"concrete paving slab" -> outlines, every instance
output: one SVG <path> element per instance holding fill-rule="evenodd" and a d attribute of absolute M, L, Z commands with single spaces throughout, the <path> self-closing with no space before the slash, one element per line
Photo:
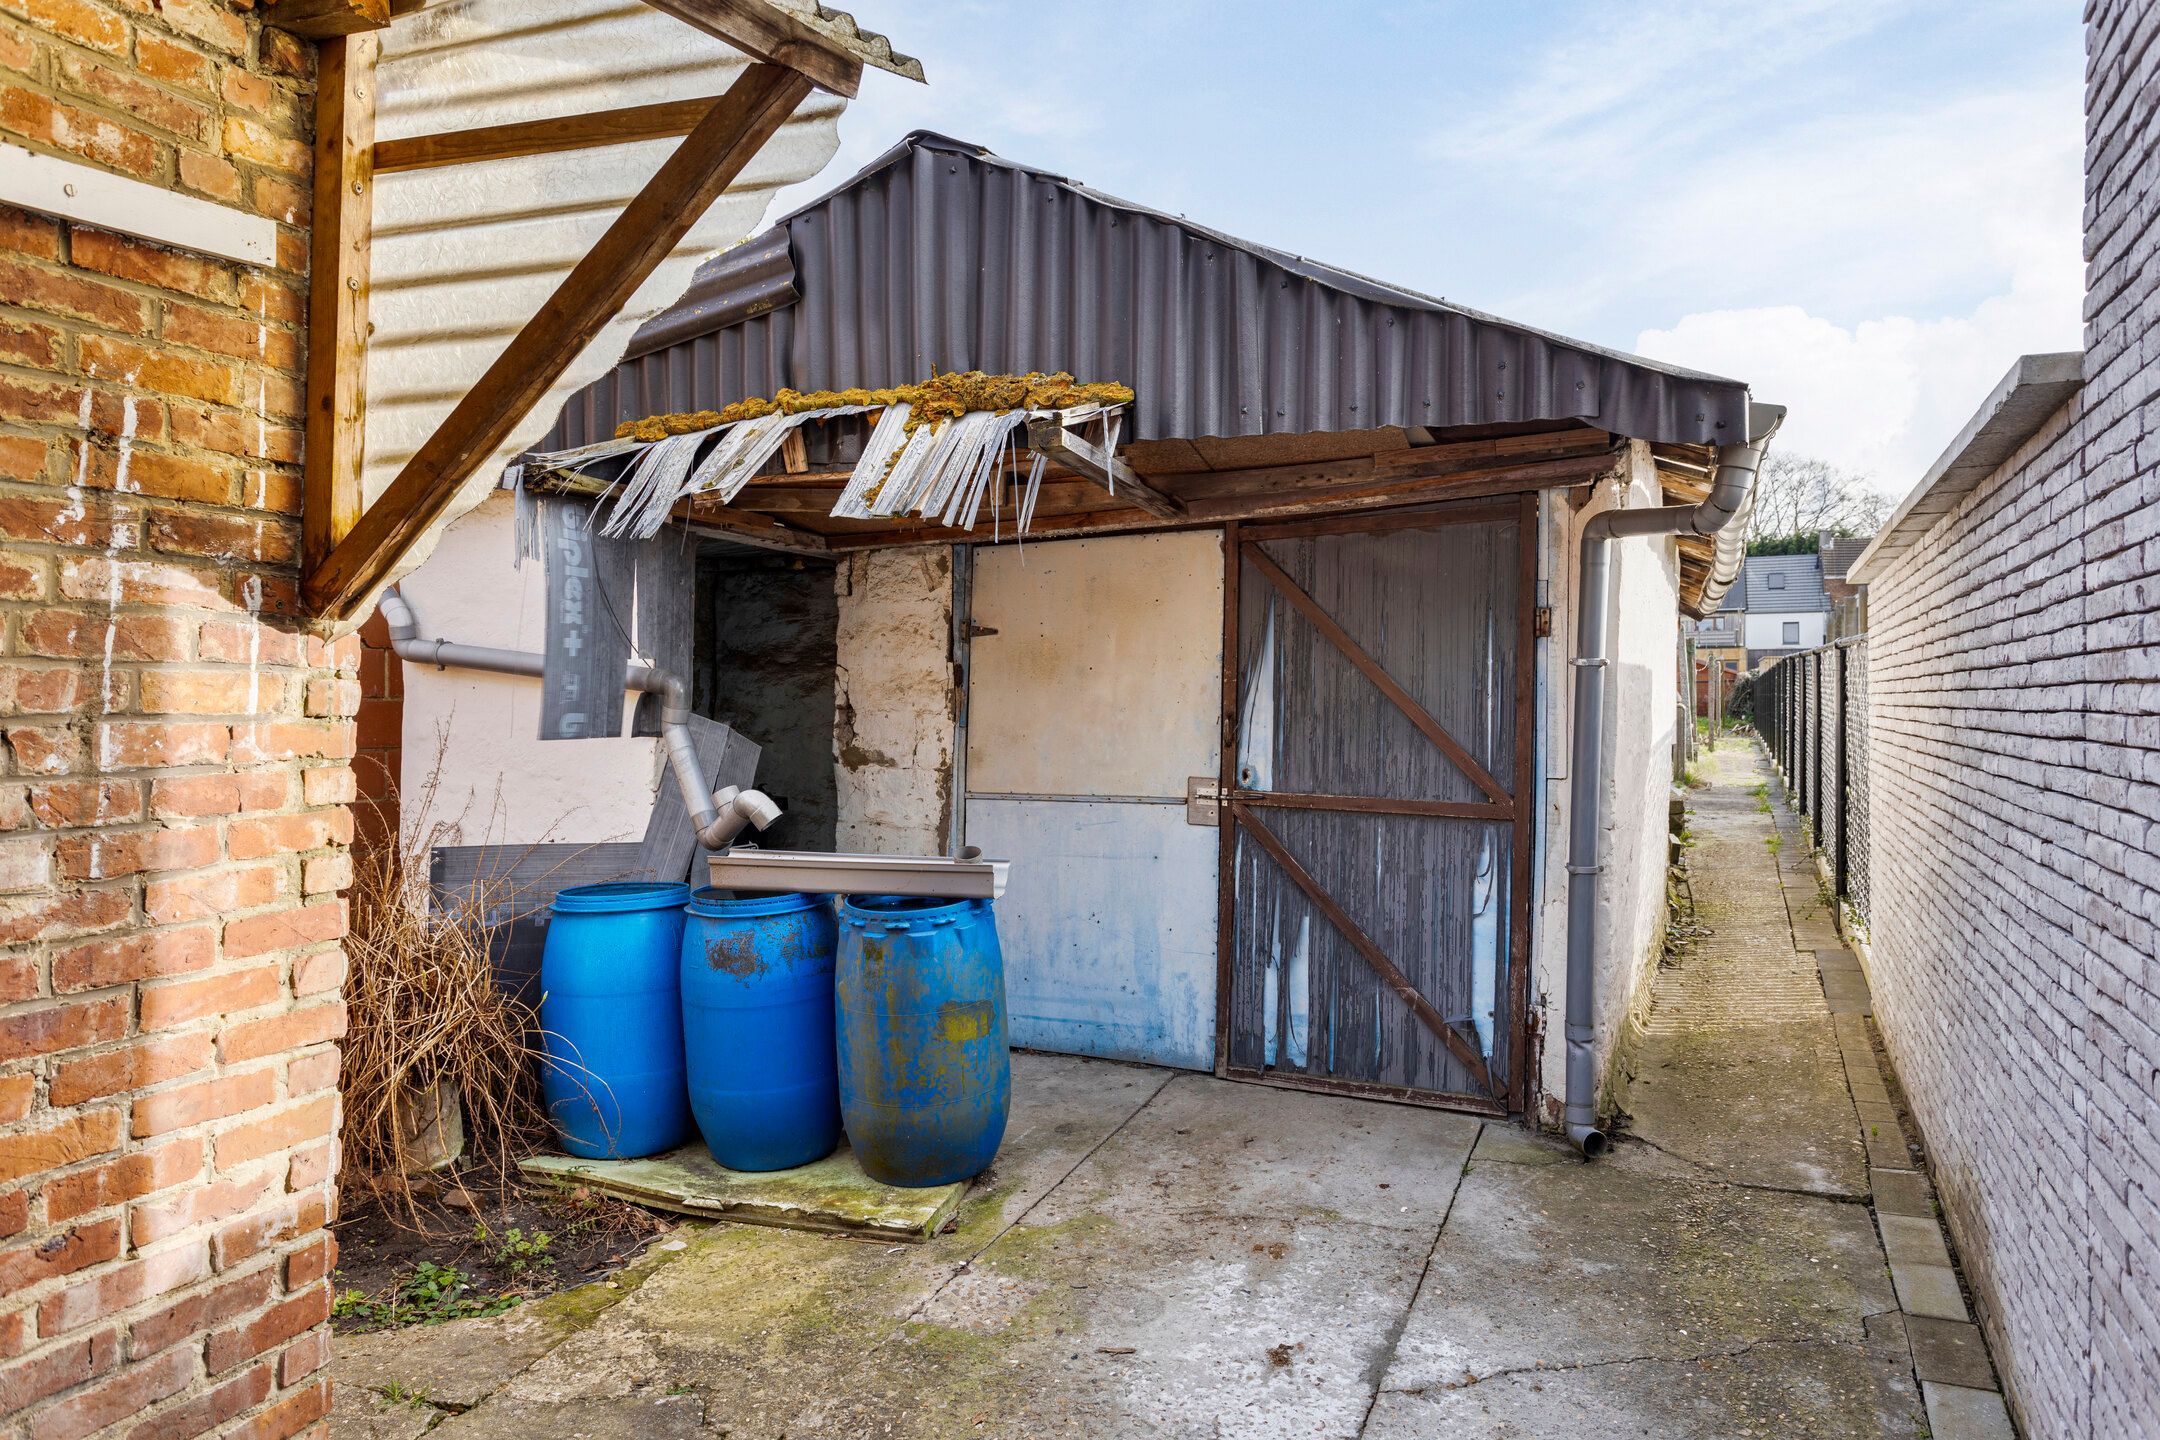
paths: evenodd
<path fill-rule="evenodd" d="M 1556 1137 L 1533 1132 L 1522 1126 L 1496 1121 L 1487 1123 L 1481 1131 L 1471 1157 L 1472 1165 L 1485 1162 L 1525 1164 L 1589 1164 L 1572 1145 Z"/>
<path fill-rule="evenodd" d="M 1934 1218 L 1883 1214 L 1878 1216 L 1878 1224 L 1883 1238 L 1885 1251 L 1892 1264 L 1937 1265 L 1947 1267 L 1951 1264 L 1946 1242 L 1939 1224 Z"/>
<path fill-rule="evenodd" d="M 1846 1440 L 1923 1436 L 1921 1404 L 1899 1348 L 1813 1342 L 1757 1346 L 1738 1353 L 1674 1360 L 1621 1361 L 1588 1368 L 1547 1368 L 1519 1371 L 1452 1389 L 1437 1387 L 1416 1393 L 1383 1390 L 1361 1435 L 1364 1440 L 1722 1440 Z"/>
<path fill-rule="evenodd" d="M 441 1417 L 443 1412 L 423 1402 L 407 1400 L 394 1401 L 373 1392 L 349 1388 L 341 1384 L 333 1390 L 333 1404 L 329 1419 L 329 1440 L 413 1440 L 426 1433 Z"/>
<path fill-rule="evenodd" d="M 1184 1211 L 1253 1216 L 1334 1218 L 1430 1233 L 1445 1216 L 1454 1184 L 1479 1134 L 1480 1120 L 1451 1112 L 1276 1088 L 1234 1084 L 1188 1074 L 1173 1080 L 1030 1217 L 1032 1224 L 1058 1224 L 1079 1216 L 1167 1202 Z"/>
<path fill-rule="evenodd" d="M 1391 1390 L 1423 1389 L 1521 1368 L 1579 1366 L 1646 1358 L 1682 1358 L 1772 1342 L 1858 1343 L 1865 1317 L 1896 1307 L 1867 1208 L 1809 1196 L 1640 1174 L 1602 1164 L 1571 1167 L 1474 1163 L 1463 1181 L 1384 1385 Z"/>
<path fill-rule="evenodd" d="M 1937 1213 L 1931 1187 L 1923 1173 L 1906 1169 L 1870 1169 L 1870 1186 L 1875 1207 L 1880 1214 L 1910 1215 L 1934 1218 Z"/>
<path fill-rule="evenodd" d="M 1929 1382 L 1922 1385 L 1932 1440 L 2014 1440 L 2014 1430 L 2001 1394 L 1992 1391 Z"/>
<path fill-rule="evenodd" d="M 719 1165 L 700 1139 L 666 1155 L 620 1161 L 591 1160 L 561 1155 L 541 1155 L 522 1160 L 518 1167 L 528 1177 L 565 1186 L 582 1186 L 663 1210 L 705 1218 L 820 1232 L 839 1232 L 918 1243 L 933 1235 L 960 1203 L 968 1182 L 918 1188 L 893 1187 L 868 1177 L 845 1142 L 835 1154 L 807 1165 L 774 1172 L 741 1172 Z"/>
<path fill-rule="evenodd" d="M 1971 1319 L 1955 1273 L 1948 1265 L 1907 1263 L 1892 1261 L 1890 1268 L 1900 1306 L 1908 1315 L 1963 1321 Z"/>
<path fill-rule="evenodd" d="M 1980 1329 L 1971 1323 L 1916 1316 L 1905 1317 L 1914 1370 L 1920 1380 L 1994 1391 L 1997 1383 Z"/>

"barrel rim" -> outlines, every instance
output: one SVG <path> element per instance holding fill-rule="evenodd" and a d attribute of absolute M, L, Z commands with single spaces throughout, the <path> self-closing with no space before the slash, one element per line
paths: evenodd
<path fill-rule="evenodd" d="M 558 892 L 550 905 L 554 913 L 587 914 L 624 913 L 649 910 L 680 909 L 690 895 L 690 886 L 684 882 L 638 881 L 612 881 L 566 888 Z"/>
<path fill-rule="evenodd" d="M 952 922 L 988 907 L 988 902 L 978 899 L 876 894 L 842 896 L 839 908 L 842 920 L 857 926 Z"/>
<path fill-rule="evenodd" d="M 756 918 L 795 913 L 821 908 L 828 900 L 827 896 L 814 892 L 783 892 L 748 898 L 724 898 L 721 893 L 723 887 L 705 886 L 692 891 L 685 906 L 689 913 L 708 918 Z"/>

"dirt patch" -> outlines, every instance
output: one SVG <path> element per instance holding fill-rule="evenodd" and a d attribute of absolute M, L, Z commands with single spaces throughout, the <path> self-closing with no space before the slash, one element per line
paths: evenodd
<path fill-rule="evenodd" d="M 343 1217 L 333 1226 L 339 1244 L 334 1324 L 347 1333 L 487 1314 L 604 1277 L 636 1257 L 651 1239 L 677 1223 L 671 1218 L 596 1192 L 500 1181 L 492 1174 L 474 1171 L 416 1181 L 414 1206 L 348 1193 Z"/>

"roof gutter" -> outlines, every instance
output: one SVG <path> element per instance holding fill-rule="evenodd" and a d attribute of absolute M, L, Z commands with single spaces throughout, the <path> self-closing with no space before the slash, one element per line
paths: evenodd
<path fill-rule="evenodd" d="M 648 663 L 633 661 L 625 667 L 624 688 L 654 694 L 661 698 L 661 734 L 677 784 L 700 842 L 709 849 L 724 850 L 748 824 L 763 831 L 781 813 L 771 800 L 756 790 L 709 792 L 688 725 L 691 713 L 688 684 L 679 676 Z M 419 638 L 417 616 L 396 586 L 386 590 L 378 604 L 392 638 L 392 649 L 401 659 L 421 664 L 539 678 L 545 673 L 543 654 Z"/>
<path fill-rule="evenodd" d="M 1581 539 L 1578 634 L 1574 666 L 1578 673 L 1573 711 L 1568 886 L 1565 1125 L 1569 1138 L 1588 1159 L 1605 1154 L 1610 1143 L 1596 1116 L 1597 1078 L 1594 1060 L 1596 932 L 1603 810 L 1603 734 L 1608 612 L 1612 599 L 1612 541 L 1632 536 L 1696 535 L 1717 537 L 1716 554 L 1704 595 L 1711 608 L 1736 577 L 1745 548 L 1745 516 L 1753 504 L 1757 476 L 1768 444 L 1786 414 L 1784 407 L 1750 404 L 1748 441 L 1721 446 L 1709 496 L 1697 505 L 1604 511 L 1585 524 Z"/>

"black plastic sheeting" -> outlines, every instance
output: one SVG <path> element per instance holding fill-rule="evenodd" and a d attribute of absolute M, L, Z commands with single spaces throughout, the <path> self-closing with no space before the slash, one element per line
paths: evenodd
<path fill-rule="evenodd" d="M 942 370 L 1067 371 L 1084 380 L 1122 380 L 1137 391 L 1126 437 L 1139 440 L 1581 420 L 1621 435 L 1661 442 L 1724 443 L 1746 439 L 1748 393 L 1744 384 L 1661 365 L 1508 322 L 1202 228 L 928 132 L 914 132 L 838 190 L 703 267 L 682 301 L 640 329 L 620 366 L 572 398 L 539 451 L 603 440 L 620 420 L 711 407 L 788 387 L 805 390 L 901 385 Z"/>

